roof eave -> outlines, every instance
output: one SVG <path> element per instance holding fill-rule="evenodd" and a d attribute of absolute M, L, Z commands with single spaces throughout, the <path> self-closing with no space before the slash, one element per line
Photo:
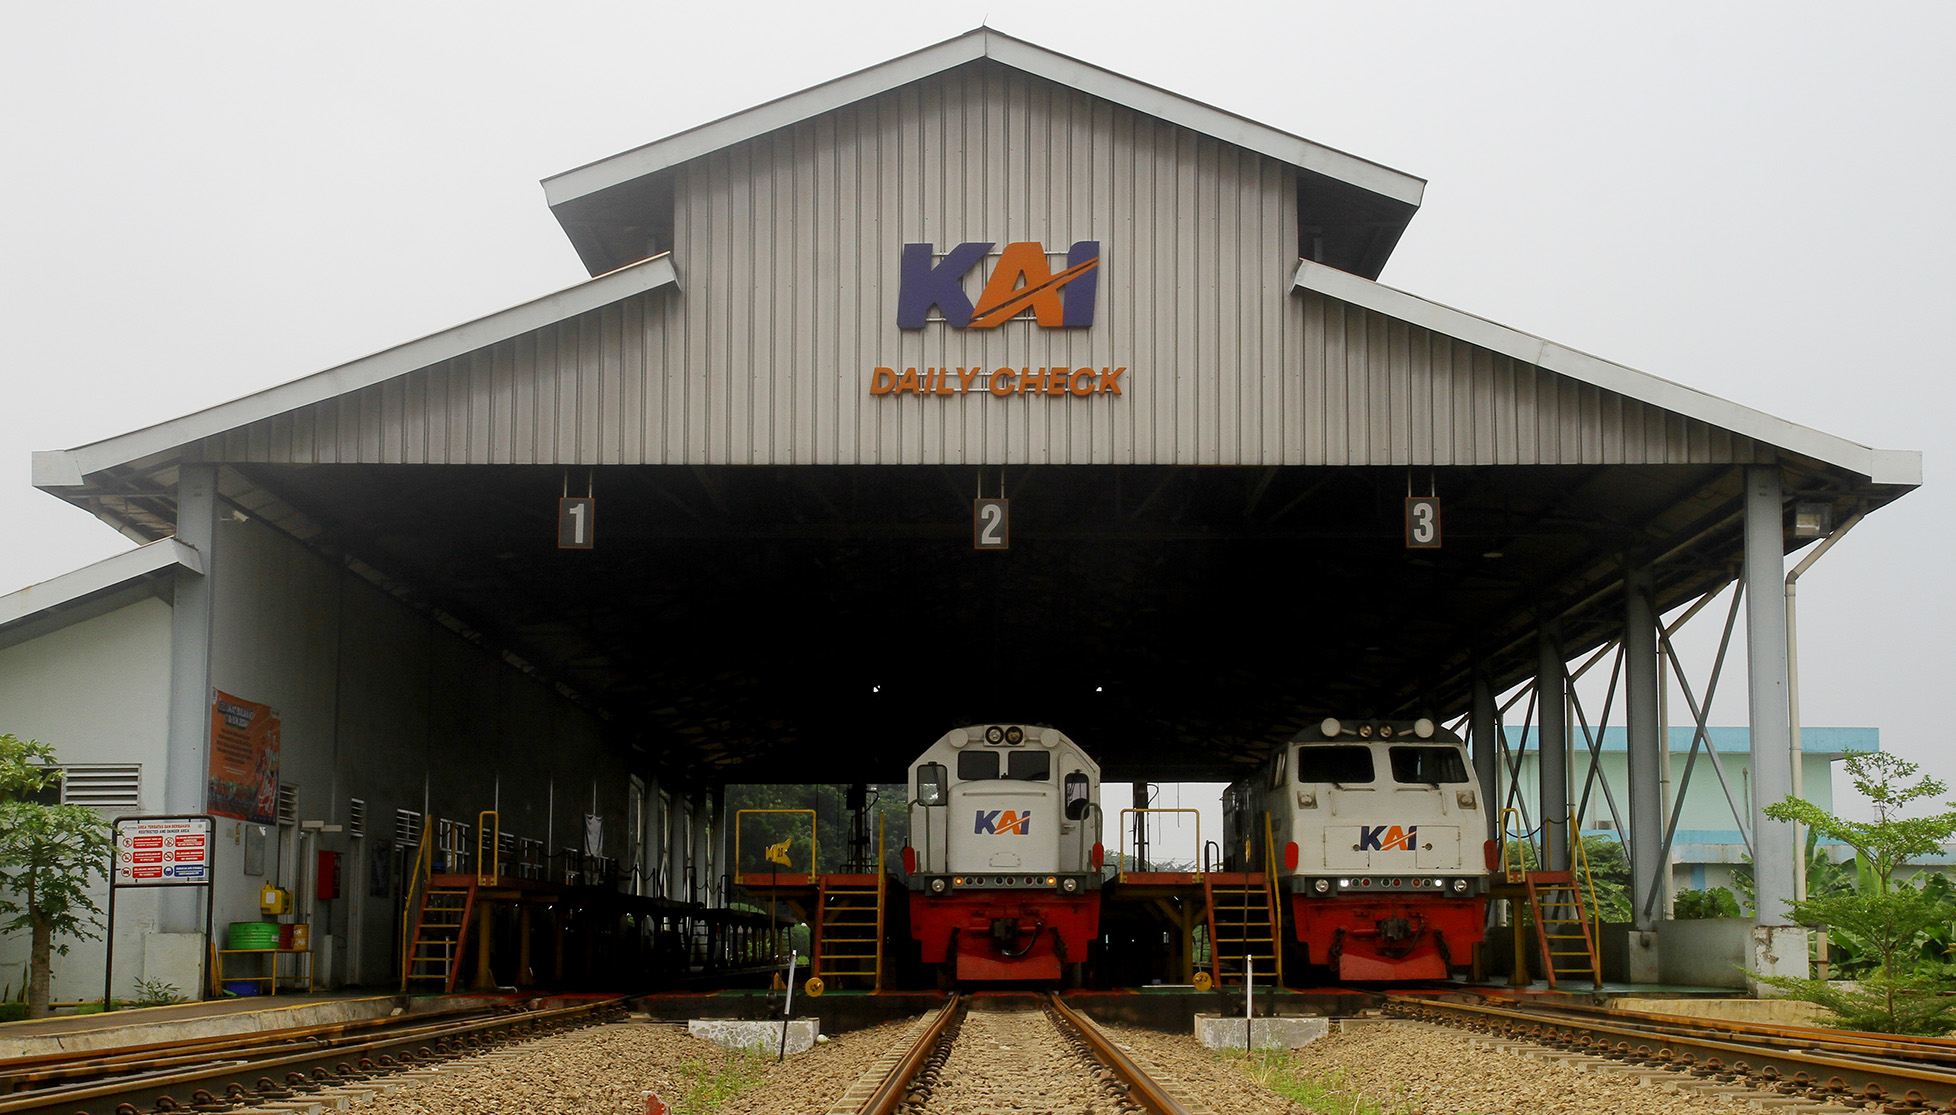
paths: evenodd
<path fill-rule="evenodd" d="M 1577 350 L 1313 261 L 1302 260 L 1294 279 L 1294 289 L 1310 290 L 1393 317 L 1675 413 L 1700 420 L 1741 435 L 1863 476 L 1878 485 L 1912 489 L 1923 483 L 1920 451 L 1875 449 Z"/>
<path fill-rule="evenodd" d="M 115 589 L 143 577 L 174 566 L 199 574 L 204 572 L 201 555 L 196 549 L 173 538 L 164 538 L 0 597 L 0 630 L 23 621 L 86 598 Z"/>
<path fill-rule="evenodd" d="M 34 452 L 32 477 L 35 487 L 53 491 L 78 488 L 103 471 L 167 453 L 235 428 L 346 394 L 643 293 L 679 283 L 670 253 L 647 259 L 565 289 L 335 367 L 169 421 L 76 448 Z"/>

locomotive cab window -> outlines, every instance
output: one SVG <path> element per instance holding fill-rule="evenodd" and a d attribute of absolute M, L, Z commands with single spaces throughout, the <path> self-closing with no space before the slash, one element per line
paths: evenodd
<path fill-rule="evenodd" d="M 999 753 L 992 751 L 964 751 L 959 753 L 957 774 L 960 781 L 996 780 L 1000 777 Z"/>
<path fill-rule="evenodd" d="M 941 763 L 929 763 L 918 766 L 917 783 L 917 801 L 923 805 L 940 805 L 945 803 L 946 768 Z"/>
<path fill-rule="evenodd" d="M 1419 784 L 1464 783 L 1470 780 L 1465 764 L 1458 750 L 1450 747 L 1428 746 L 1395 746 L 1388 749 L 1393 780 L 1402 784 Z"/>
<path fill-rule="evenodd" d="M 1006 779 L 1029 781 L 1051 781 L 1051 753 L 1044 751 L 1018 751 L 1007 754 Z"/>
<path fill-rule="evenodd" d="M 1270 788 L 1279 790 L 1285 786 L 1287 770 L 1287 751 L 1279 749 L 1271 769 Z"/>
<path fill-rule="evenodd" d="M 1076 771 L 1067 774 L 1064 780 L 1064 813 L 1067 820 L 1080 820 L 1086 817 L 1090 809 L 1090 800 L 1089 777 L 1083 772 Z"/>
<path fill-rule="evenodd" d="M 1374 781 L 1374 768 L 1372 752 L 1368 747 L 1339 745 L 1335 746 L 1305 746 L 1297 749 L 1297 781 L 1304 784 L 1317 783 L 1367 784 Z"/>

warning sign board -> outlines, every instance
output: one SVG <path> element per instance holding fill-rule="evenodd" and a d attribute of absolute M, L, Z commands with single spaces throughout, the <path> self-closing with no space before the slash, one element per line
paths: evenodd
<path fill-rule="evenodd" d="M 211 880 L 213 850 L 214 820 L 208 816 L 184 818 L 120 818 L 115 821 L 115 861 L 112 886 L 207 885 Z"/>

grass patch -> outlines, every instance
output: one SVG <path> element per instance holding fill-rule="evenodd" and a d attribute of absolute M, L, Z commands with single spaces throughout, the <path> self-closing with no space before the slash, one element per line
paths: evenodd
<path fill-rule="evenodd" d="M 1260 1051 L 1249 1054 L 1229 1053 L 1226 1058 L 1237 1062 L 1244 1073 L 1261 1086 L 1320 1115 L 1403 1115 L 1411 1108 L 1397 1103 L 1389 1107 L 1374 1101 L 1349 1085 L 1341 1073 L 1314 1075 L 1303 1072 L 1290 1055 L 1283 1051 Z"/>
<path fill-rule="evenodd" d="M 685 1091 L 673 1109 L 679 1115 L 708 1115 L 730 1099 L 763 1083 L 765 1078 L 764 1067 L 769 1059 L 754 1051 L 729 1051 L 716 1058 L 704 1058 L 689 1063 L 682 1067 L 685 1078 Z"/>

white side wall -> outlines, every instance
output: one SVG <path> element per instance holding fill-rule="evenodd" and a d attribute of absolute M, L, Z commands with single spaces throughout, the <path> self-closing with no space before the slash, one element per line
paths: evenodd
<path fill-rule="evenodd" d="M 392 861 L 396 809 L 465 822 L 475 829 L 480 811 L 499 809 L 503 832 L 547 841 L 552 849 L 581 844 L 582 815 L 595 809 L 605 818 L 606 854 L 628 855 L 625 821 L 628 776 L 623 759 L 605 744 L 599 721 L 552 690 L 257 521 L 224 521 L 219 526 L 212 683 L 225 693 L 272 706 L 281 715 L 281 785 L 297 787 L 298 819 L 345 826 L 353 797 L 366 802 L 365 837 L 341 833 L 302 839 L 287 829 L 268 848 L 266 877 L 244 876 L 241 855 L 226 861 L 223 834 L 243 825 L 220 824 L 218 933 L 231 921 L 256 919 L 259 886 L 273 876 L 294 889 L 300 920 L 310 920 L 319 962 L 339 982 L 385 985 L 399 944 L 399 874 Z M 321 850 L 343 853 L 341 898 L 325 902 L 313 898 L 311 864 Z"/>
<path fill-rule="evenodd" d="M 170 661 L 171 607 L 153 596 L 0 650 L 0 732 L 50 744 L 63 764 L 141 764 L 140 791 L 143 811 L 162 812 Z M 156 904 L 152 895 L 126 891 L 119 901 L 116 922 L 116 994 L 129 995 L 143 975 L 143 938 L 157 928 Z M 101 997 L 105 941 L 70 939 L 71 953 L 53 958 L 52 997 L 59 1002 Z M 23 984 L 28 943 L 25 932 L 0 936 L 0 983 L 17 995 Z M 97 887 L 97 903 L 107 910 L 106 885 Z"/>
<path fill-rule="evenodd" d="M 214 927 L 220 943 L 230 921 L 259 920 L 259 888 L 273 881 L 293 888 L 298 912 L 282 920 L 311 922 L 318 969 L 336 983 L 390 986 L 401 918 L 394 822 L 397 808 L 476 825 L 480 811 L 499 809 L 503 832 L 544 841 L 550 849 L 582 848 L 585 813 L 604 817 L 605 854 L 628 861 L 627 768 L 596 717 L 493 655 L 257 521 L 224 520 L 214 545 L 213 685 L 222 692 L 271 706 L 281 716 L 281 785 L 297 788 L 298 820 L 346 826 L 351 798 L 365 801 L 365 834 L 301 835 L 297 828 L 266 827 L 263 871 L 246 874 L 253 825 L 221 817 L 217 826 Z M 143 812 L 163 812 L 167 754 L 172 608 L 159 599 L 147 599 L 0 647 L 0 731 L 53 744 L 62 763 L 140 763 Z M 163 978 L 194 995 L 197 941 L 158 936 L 155 896 L 124 890 L 117 911 L 116 994 L 130 995 L 138 978 Z M 54 960 L 54 996 L 59 1002 L 101 997 L 104 945 L 73 941 L 71 954 Z M 343 853 L 341 898 L 317 900 L 310 868 L 319 850 Z M 0 936 L 0 985 L 22 986 L 27 941 Z"/>

